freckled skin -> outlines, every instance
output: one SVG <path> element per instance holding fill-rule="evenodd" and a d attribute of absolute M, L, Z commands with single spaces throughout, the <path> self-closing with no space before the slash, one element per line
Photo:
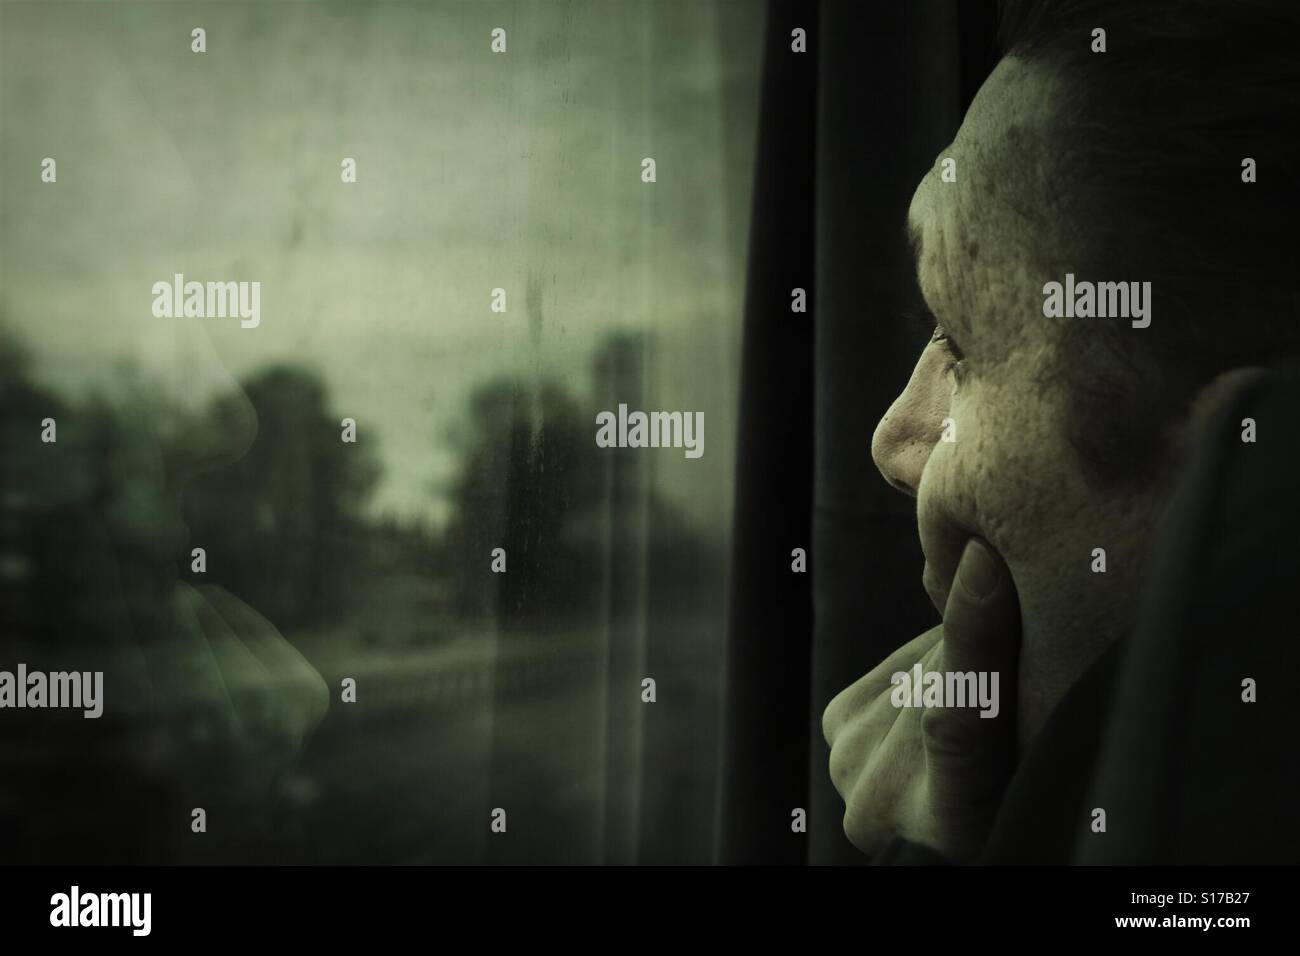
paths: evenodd
<path fill-rule="evenodd" d="M 950 651 L 980 668 L 978 646 L 993 648 L 1006 626 L 983 630 L 973 656 L 967 628 L 976 618 L 952 618 L 952 609 L 966 604 L 953 580 L 969 538 L 984 539 L 1001 558 L 1015 588 L 1003 598 L 1020 615 L 1002 613 L 1018 651 L 1004 676 L 1015 717 L 1003 746 L 1023 753 L 1068 689 L 1107 646 L 1130 626 L 1149 557 L 1185 449 L 1210 409 L 1253 373 L 1248 369 L 1226 374 L 1203 390 L 1189 418 L 1171 424 L 1168 456 L 1158 476 L 1118 491 L 1091 485 L 1067 436 L 1067 410 L 1088 412 L 1087 396 L 1075 396 L 1059 374 L 1062 363 L 1081 361 L 1060 346 L 1058 321 L 1042 316 L 1042 284 L 1068 272 L 1078 255 L 1071 248 L 1087 225 L 1058 215 L 1068 183 L 1051 182 L 1053 78 L 1010 57 L 999 64 L 976 97 L 953 143 L 939 155 L 957 158 L 957 182 L 943 183 L 936 167 L 918 184 L 908 216 L 921 239 L 917 276 L 928 303 L 963 355 L 959 369 L 948 341 L 925 345 L 907 384 L 880 421 L 872 440 L 873 458 L 886 480 L 917 499 L 918 530 L 926 561 L 922 582 L 946 622 L 914 640 L 901 634 L 898 652 L 829 702 L 822 727 L 831 749 L 831 777 L 846 803 L 845 832 L 858 847 L 871 852 L 896 833 L 963 861 L 977 853 L 1011 770 L 1003 753 L 986 762 L 963 742 L 957 749 L 965 771 L 939 779 L 924 722 L 887 702 L 889 674 L 921 661 L 925 669 L 941 669 Z M 1106 549 L 1106 573 L 1092 572 L 1094 548 Z M 942 441 L 945 418 L 952 418 L 954 442 Z M 1107 421 L 1091 423 L 1104 433 Z"/>
<path fill-rule="evenodd" d="M 924 584 L 942 608 L 966 539 L 975 534 L 990 542 L 1006 561 L 1019 593 L 1023 623 L 1018 728 L 1022 745 L 1029 743 L 1060 698 L 1131 617 L 1149 542 L 1167 489 L 1149 488 L 1119 496 L 1089 488 L 1066 438 L 1064 413 L 1071 396 L 1051 375 L 1055 328 L 1041 313 L 1044 262 L 1067 254 L 1048 226 L 1028 220 L 1021 191 L 1052 188 L 1039 180 L 1031 154 L 1017 162 L 1017 152 L 1043 149 L 1046 139 L 1033 135 L 1035 123 L 1045 125 L 1051 106 L 1050 83 L 1010 58 L 999 65 L 980 92 L 947 154 L 958 158 L 958 182 L 944 184 L 933 170 L 920 182 L 908 216 L 923 238 L 918 277 L 924 294 L 965 355 L 966 377 L 957 384 L 943 342 L 926 345 L 909 383 L 880 422 L 873 439 L 873 456 L 886 478 L 917 495 L 919 533 L 927 561 Z M 954 419 L 956 442 L 937 442 L 944 417 Z M 1092 550 L 1106 549 L 1107 573 L 1092 573 Z M 1008 182 L 1022 166 L 1023 181 Z"/>

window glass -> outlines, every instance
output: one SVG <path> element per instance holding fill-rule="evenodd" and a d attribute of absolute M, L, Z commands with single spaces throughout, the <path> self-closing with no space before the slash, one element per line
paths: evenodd
<path fill-rule="evenodd" d="M 710 859 L 714 824 L 742 305 L 762 21 L 758 2 L 561 2 L 557 3 L 4 3 L 0 36 L 0 375 L 4 489 L 0 506 L 1 668 L 104 673 L 102 718 L 27 710 L 6 721 L 0 811 L 26 824 L 19 855 L 196 862 L 617 862 Z M 611 412 L 613 440 L 647 412 L 667 447 L 600 447 L 598 421 Z"/>

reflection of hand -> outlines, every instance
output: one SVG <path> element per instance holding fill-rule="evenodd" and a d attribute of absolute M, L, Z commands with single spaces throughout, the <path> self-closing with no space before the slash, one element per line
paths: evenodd
<path fill-rule="evenodd" d="M 296 760 L 307 739 L 328 709 L 328 692 L 322 677 L 265 618 L 218 586 L 177 587 L 172 621 L 177 629 L 150 652 L 149 671 L 162 726 L 160 732 L 170 773 L 194 762 L 198 751 L 206 761 L 213 759 L 248 785 L 245 792 L 267 786 Z"/>
<path fill-rule="evenodd" d="M 972 860 L 984 845 L 1015 762 L 1016 746 L 1015 695 L 1020 626 L 1017 596 L 1007 567 L 987 544 L 972 538 L 967 544 L 946 604 L 943 623 L 909 642 L 831 701 L 823 716 L 823 731 L 831 748 L 830 769 L 834 785 L 846 803 L 844 826 L 849 839 L 864 852 L 877 852 L 895 835 L 932 848 L 957 861 Z M 898 708 L 891 699 L 893 673 L 910 670 L 920 660 L 924 672 L 999 672 L 1000 709 L 997 717 L 981 718 L 979 708 Z"/>

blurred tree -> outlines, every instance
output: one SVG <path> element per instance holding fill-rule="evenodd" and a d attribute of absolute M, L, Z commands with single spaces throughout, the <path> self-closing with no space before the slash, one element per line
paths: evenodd
<path fill-rule="evenodd" d="M 209 574 L 282 627 L 320 623 L 341 615 L 365 587 L 366 569 L 355 564 L 366 556 L 364 508 L 381 472 L 363 429 L 357 443 L 343 443 L 341 417 L 329 408 L 325 386 L 311 371 L 280 365 L 257 374 L 242 384 L 244 395 L 219 398 L 210 412 L 214 423 L 238 414 L 237 407 L 245 398 L 257 414 L 258 434 L 245 456 L 229 466 L 193 479 L 183 498 L 194 544 L 207 548 Z"/>
<path fill-rule="evenodd" d="M 550 381 L 526 391 L 516 381 L 504 378 L 483 385 L 471 395 L 469 419 L 460 439 L 463 465 L 451 491 L 452 515 L 444 536 L 444 565 L 454 574 L 451 594 L 456 612 L 473 618 L 494 610 L 510 621 L 542 611 L 563 616 L 590 602 L 590 582 L 601 553 L 599 543 L 576 533 L 585 512 L 602 502 L 601 472 L 596 448 L 575 400 Z M 491 552 L 498 547 L 506 549 L 508 572 L 502 575 L 488 574 Z"/>

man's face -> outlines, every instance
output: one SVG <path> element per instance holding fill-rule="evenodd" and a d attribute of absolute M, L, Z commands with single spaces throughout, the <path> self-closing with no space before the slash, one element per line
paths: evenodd
<path fill-rule="evenodd" d="M 921 290 L 942 331 L 923 350 L 908 384 L 878 424 L 871 449 L 879 469 L 891 483 L 917 498 L 919 532 L 926 561 L 924 584 L 941 611 L 966 539 L 975 534 L 990 542 L 1009 566 L 1020 598 L 1023 627 L 1019 680 L 1019 728 L 1022 743 L 1034 735 L 1063 693 L 1128 621 L 1163 489 L 1141 488 L 1120 493 L 1092 488 L 1084 479 L 1064 427 L 1072 395 L 1054 372 L 1057 327 L 1042 314 L 1042 284 L 1064 276 L 1043 274 L 1042 261 L 1069 263 L 1068 241 L 1085 223 L 1059 222 L 1052 213 L 1053 194 L 1071 184 L 1052 182 L 1044 151 L 1053 147 L 1046 132 L 1054 98 L 1050 81 L 1016 59 L 1000 63 L 976 97 L 957 136 L 916 190 L 909 213 Z M 942 182 L 943 158 L 956 160 L 956 182 Z M 1096 548 L 1105 549 L 1105 573 L 1093 572 Z"/>

